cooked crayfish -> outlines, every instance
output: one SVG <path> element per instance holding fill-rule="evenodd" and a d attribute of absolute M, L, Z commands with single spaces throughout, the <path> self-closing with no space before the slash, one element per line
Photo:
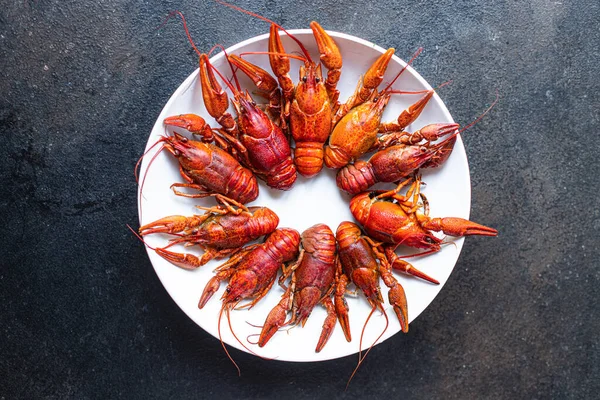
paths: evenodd
<path fill-rule="evenodd" d="M 205 214 L 188 217 L 177 215 L 166 217 L 140 227 L 139 231 L 142 236 L 157 233 L 165 233 L 177 236 L 164 248 L 155 248 L 156 253 L 175 265 L 185 269 L 195 269 L 205 264 L 213 258 L 222 258 L 236 252 L 249 242 L 274 231 L 279 223 L 279 218 L 274 212 L 265 207 L 247 207 L 233 200 L 221 195 L 213 195 L 222 204 L 209 208 L 201 207 L 197 208 L 205 210 Z M 183 243 L 188 246 L 197 245 L 205 251 L 201 258 L 192 254 L 178 253 L 166 249 L 178 243 Z"/>
<path fill-rule="evenodd" d="M 191 45 L 199 56 L 199 74 L 204 104 L 208 112 L 224 128 L 216 132 L 211 131 L 210 136 L 221 147 L 228 151 L 244 165 L 266 182 L 268 186 L 278 189 L 289 190 L 297 178 L 296 169 L 291 156 L 291 149 L 285 134 L 256 104 L 248 92 L 243 93 L 234 71 L 233 76 L 236 86 L 230 83 L 210 62 L 207 54 L 200 52 L 193 42 L 185 24 L 185 19 L 181 13 L 177 12 L 184 22 L 184 28 Z M 227 111 L 229 107 L 229 97 L 216 79 L 215 72 L 219 75 L 234 95 L 232 102 L 237 115 L 237 120 Z M 180 123 L 184 125 L 189 122 L 185 116 Z M 230 60 L 225 53 L 226 60 Z"/>
<path fill-rule="evenodd" d="M 459 125 L 452 123 L 447 124 L 430 124 L 411 134 L 404 136 L 399 144 L 388 147 L 382 145 L 383 149 L 374 154 L 368 161 L 358 160 L 353 164 L 349 164 L 339 170 L 336 179 L 337 187 L 353 195 L 364 191 L 378 182 L 397 182 L 411 174 L 421 167 L 433 167 L 439 165 L 449 155 L 455 142 Z M 430 142 L 454 132 L 453 135 L 439 143 L 431 144 Z M 428 141 L 424 144 L 418 144 L 423 139 Z"/>
<path fill-rule="evenodd" d="M 172 184 L 171 187 L 176 195 L 193 198 L 201 198 L 213 194 L 222 194 L 243 204 L 253 201 L 258 197 L 258 186 L 256 178 L 252 172 L 243 166 L 231 155 L 214 144 L 191 140 L 175 132 L 172 136 L 162 136 L 159 141 L 164 143 L 161 149 L 166 149 L 177 158 L 181 175 L 185 182 Z M 164 123 L 168 125 L 183 126 L 179 122 L 186 121 L 186 129 L 192 133 L 197 132 L 197 127 L 206 126 L 203 119 L 198 116 L 185 115 L 166 118 Z M 181 192 L 176 188 L 189 188 L 199 190 L 199 194 L 192 194 Z"/>
<path fill-rule="evenodd" d="M 387 191 L 380 191 L 365 192 L 353 197 L 350 203 L 350 209 L 354 217 L 360 223 L 367 234 L 373 239 L 385 243 L 394 245 L 394 248 L 401 244 L 412 247 L 426 250 L 425 254 L 433 253 L 441 249 L 442 240 L 433 235 L 432 231 L 442 231 L 445 235 L 458 236 L 476 235 L 497 236 L 497 230 L 460 218 L 449 217 L 443 218 L 429 218 L 429 204 L 420 190 L 421 181 L 419 176 L 409 178 L 399 183 L 395 190 Z M 400 195 L 399 190 L 411 183 L 406 195 Z M 423 201 L 423 205 L 418 201 L 420 196 Z M 424 212 L 419 212 L 419 208 L 424 208 Z"/>
<path fill-rule="evenodd" d="M 327 309 L 327 315 L 316 348 L 316 352 L 320 352 L 327 342 L 333 331 L 336 321 L 335 311 L 331 296 L 334 287 L 336 264 L 336 248 L 335 237 L 329 226 L 322 224 L 317 224 L 303 232 L 301 238 L 302 249 L 298 261 L 285 270 L 280 279 L 280 283 L 286 290 L 281 300 L 270 312 L 261 331 L 258 343 L 260 347 L 264 346 L 280 327 L 292 324 L 300 324 L 304 326 L 314 307 L 320 302 Z M 290 285 L 286 287 L 282 283 L 291 275 L 292 279 Z M 293 312 L 290 321 L 285 321 L 288 311 Z"/>
<path fill-rule="evenodd" d="M 225 310 L 229 322 L 230 320 L 230 310 L 234 308 L 243 300 L 252 299 L 251 303 L 238 307 L 250 309 L 266 295 L 274 284 L 278 270 L 286 263 L 296 259 L 299 251 L 300 235 L 295 229 L 281 228 L 270 234 L 264 243 L 245 247 L 233 256 L 225 263 L 216 269 L 217 273 L 207 284 L 200 299 L 198 306 L 201 310 L 219 288 L 221 282 L 229 279 L 229 283 L 222 297 L 222 305 L 219 317 L 218 327 L 219 337 L 226 353 L 239 371 L 239 367 L 231 357 L 222 341 L 220 326 L 221 316 Z M 233 335 L 243 347 L 252 352 L 245 344 L 240 341 L 232 330 Z"/>
<path fill-rule="evenodd" d="M 334 126 L 349 110 L 367 101 L 380 83 L 395 49 L 389 49 L 376 60 L 359 83 L 354 93 L 345 104 L 338 103 L 339 93 L 336 87 L 341 75 L 342 57 L 338 47 L 333 39 L 315 20 L 310 25 L 319 50 L 321 63 L 327 68 L 327 78 L 323 79 L 321 65 L 315 63 L 302 43 L 282 27 L 271 20 L 233 5 L 217 0 L 219 3 L 271 23 L 268 51 L 271 66 L 283 91 L 283 122 L 289 117 L 289 126 L 296 145 L 294 157 L 298 172 L 307 177 L 312 177 L 319 173 L 323 166 L 324 146 Z M 262 89 L 271 94 L 274 89 L 271 85 L 272 79 L 268 80 L 269 85 L 264 84 L 261 74 L 257 74 L 261 69 L 238 57 L 231 56 L 231 61 L 243 71 Z M 279 30 L 281 30 L 299 45 L 303 56 L 287 54 L 280 39 Z M 289 75 L 290 67 L 289 57 L 300 59 L 303 63 L 300 69 L 298 83 L 295 87 Z"/>
<path fill-rule="evenodd" d="M 354 223 L 345 221 L 340 224 L 337 230 L 336 235 L 340 268 L 336 285 L 335 298 L 336 312 L 347 341 L 351 341 L 351 335 L 348 314 L 348 306 L 344 298 L 347 285 L 352 282 L 363 292 L 373 309 L 379 309 L 384 315 L 383 300 L 379 284 L 379 276 L 383 279 L 385 285 L 389 288 L 388 298 L 397 316 L 403 333 L 408 331 L 408 314 L 406 296 L 403 288 L 392 274 L 390 264 L 377 243 L 363 234 L 358 226 Z"/>
<path fill-rule="evenodd" d="M 283 190 L 289 190 L 297 178 L 296 169 L 291 156 L 291 149 L 284 133 L 268 116 L 265 112 L 260 109 L 248 93 L 242 93 L 240 87 L 236 88 L 225 79 L 224 81 L 234 94 L 233 103 L 238 117 L 237 124 L 239 131 L 232 130 L 233 134 L 222 133 L 222 136 L 239 156 L 241 162 L 253 171 L 271 187 Z M 200 74 L 209 77 L 202 81 L 202 87 L 205 94 L 205 101 L 212 101 L 216 102 L 221 94 L 226 94 L 216 80 L 212 71 L 216 70 L 210 63 L 207 56 L 203 54 L 200 58 Z M 216 118 L 220 115 L 213 114 L 209 108 L 209 113 Z M 221 114 L 226 109 L 223 105 Z"/>
<path fill-rule="evenodd" d="M 378 92 L 374 87 L 366 101 L 348 111 L 336 124 L 329 139 L 329 143 L 325 148 L 324 163 L 329 168 L 341 168 L 371 150 L 375 144 L 380 130 L 382 116 L 392 94 L 416 94 L 424 92 L 410 92 L 391 90 L 393 84 L 419 54 L 420 49 L 408 63 L 382 91 Z M 433 96 L 434 90 L 425 91 L 425 96 L 400 114 L 405 128 L 418 117 L 429 100 Z"/>
<path fill-rule="evenodd" d="M 320 59 L 328 71 L 327 79 L 323 79 L 321 64 L 316 64 L 302 43 L 278 24 L 263 17 L 231 5 L 220 2 L 223 4 L 271 23 L 268 52 L 271 65 L 283 92 L 283 106 L 281 110 L 281 125 L 285 126 L 288 119 L 290 130 L 295 142 L 294 159 L 298 172 L 304 176 L 311 177 L 319 174 L 323 164 L 323 147 L 329 136 L 332 126 L 332 119 L 339 92 L 336 88 L 341 72 L 342 58 L 338 48 L 334 41 L 317 22 L 313 21 L 310 25 L 320 51 Z M 261 90 L 272 91 L 272 87 L 264 84 L 260 68 L 239 57 L 231 56 L 230 61 L 250 77 Z M 304 56 L 293 56 L 286 54 L 279 35 L 279 28 L 298 44 Z M 298 85 L 294 86 L 289 76 L 290 66 L 289 57 L 302 59 L 304 65 L 300 68 Z M 270 83 L 274 78 L 265 80 Z"/>

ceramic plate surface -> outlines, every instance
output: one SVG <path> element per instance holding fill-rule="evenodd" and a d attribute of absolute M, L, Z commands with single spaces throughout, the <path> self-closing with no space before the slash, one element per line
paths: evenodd
<path fill-rule="evenodd" d="M 338 323 L 329 342 L 319 354 L 314 351 L 326 313 L 320 305 L 316 307 L 305 326 L 278 332 L 263 349 L 245 342 L 248 336 L 259 333 L 259 329 L 249 324 L 262 326 L 268 313 L 279 301 L 283 290 L 276 284 L 269 294 L 251 310 L 236 310 L 231 313 L 231 324 L 238 337 L 258 355 L 284 361 L 317 361 L 338 358 L 358 352 L 360 332 L 371 309 L 363 295 L 347 296 L 353 340 L 349 344 L 346 340 Z M 291 227 L 301 232 L 319 222 L 329 225 L 334 233 L 341 222 L 347 220 L 354 221 L 348 206 L 350 198 L 335 186 L 335 171 L 324 169 L 316 178 L 308 179 L 299 176 L 292 190 L 285 192 L 270 189 L 259 179 L 260 195 L 251 205 L 268 206 L 280 216 L 280 227 Z M 197 304 L 204 287 L 213 275 L 213 270 L 226 260 L 214 261 L 194 271 L 183 270 L 167 262 L 148 248 L 148 255 L 156 272 L 167 291 L 182 310 L 203 329 L 217 338 L 221 294 L 227 285 L 223 284 L 203 310 L 198 309 Z M 148 171 L 148 164 L 156 150 L 152 149 L 145 158 L 141 170 L 141 176 L 147 173 L 143 196 L 139 196 L 140 214 L 140 223 L 145 224 L 169 215 L 191 215 L 198 212 L 194 205 L 214 205 L 214 199 L 200 201 L 176 196 L 169 188 L 172 183 L 181 182 L 176 159 L 166 151 L 160 153 Z M 470 207 L 470 180 L 467 160 L 463 144 L 459 137 L 453 152 L 443 167 L 423 171 L 423 180 L 427 183 L 423 190 L 431 204 L 431 216 L 451 216 L 468 218 Z M 440 281 L 440 286 L 398 273 L 394 274 L 404 287 L 407 297 L 410 323 L 424 311 L 440 291 L 454 267 L 463 245 L 463 239 L 455 239 L 455 245 L 445 245 L 439 253 L 408 260 L 416 267 Z M 330 32 L 342 52 L 344 61 L 339 88 L 342 102 L 353 92 L 360 77 L 385 49 L 361 39 L 340 33 Z M 166 131 L 162 121 L 169 116 L 186 113 L 200 114 L 214 127 L 219 126 L 204 109 L 197 69 L 181 85 L 170 98 L 157 120 L 148 140 L 147 151 Z M 453 122 L 452 117 L 436 93 L 415 123 L 406 130 L 411 132 L 430 123 Z M 430 89 L 430 85 L 417 73 L 410 66 L 394 84 L 394 89 L 410 91 Z M 393 95 L 382 121 L 392 121 L 408 106 L 421 97 L 416 95 Z M 267 35 L 261 35 L 228 48 L 228 54 L 267 50 Z M 363 341 L 363 348 L 368 348 L 385 328 L 385 318 L 377 312 L 369 321 Z M 398 333 L 401 329 L 392 308 L 387 303 L 387 288 L 381 283 L 390 324 L 379 343 Z M 290 30 L 305 44 L 314 60 L 318 60 L 318 51 L 310 30 Z M 394 56 L 387 71 L 384 85 L 392 79 L 406 63 Z M 227 322 L 223 317 L 221 333 L 225 343 L 245 351 L 231 334 Z M 231 72 L 224 59 L 222 52 L 210 59 L 214 66 L 230 77 Z M 246 59 L 270 71 L 268 57 L 264 55 L 249 55 Z M 150 235 L 145 238 L 150 246 L 164 246 L 168 240 L 167 235 Z M 288 37 L 282 36 L 284 46 L 290 52 L 300 50 Z M 292 59 L 291 77 L 297 82 L 300 62 Z M 242 73 L 238 73 L 242 86 L 251 91 L 255 90 L 252 84 Z M 408 58 L 415 49 L 399 49 L 399 54 Z M 179 247 L 178 250 L 201 254 L 200 249 Z M 412 250 L 399 248 L 401 254 Z M 186 131 L 177 131 L 191 137 Z"/>

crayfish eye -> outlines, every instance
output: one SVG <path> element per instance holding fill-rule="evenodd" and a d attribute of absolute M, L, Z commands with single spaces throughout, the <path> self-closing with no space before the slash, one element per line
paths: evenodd
<path fill-rule="evenodd" d="M 376 103 L 378 101 L 379 97 L 374 97 L 373 99 L 373 103 Z"/>
<path fill-rule="evenodd" d="M 231 292 L 231 288 L 229 287 L 227 287 L 226 290 L 227 293 L 230 293 Z"/>
<path fill-rule="evenodd" d="M 256 102 L 254 101 L 253 100 L 251 104 L 254 106 L 256 106 Z"/>
<path fill-rule="evenodd" d="M 302 80 L 305 84 L 307 81 L 307 76 L 304 76 L 302 79 Z"/>
<path fill-rule="evenodd" d="M 181 155 L 181 152 L 179 150 L 175 149 L 174 151 L 174 155 L 177 157 Z"/>
<path fill-rule="evenodd" d="M 316 83 L 319 83 L 321 80 L 318 76 L 316 79 Z"/>
<path fill-rule="evenodd" d="M 427 152 L 427 148 L 423 146 L 421 148 L 420 146 L 420 151 L 421 153 L 425 153 Z"/>

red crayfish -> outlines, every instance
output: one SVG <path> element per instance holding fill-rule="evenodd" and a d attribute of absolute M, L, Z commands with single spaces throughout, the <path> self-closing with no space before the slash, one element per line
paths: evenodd
<path fill-rule="evenodd" d="M 225 310 L 231 328 L 230 317 L 230 310 L 236 307 L 242 300 L 252 298 L 251 302 L 238 308 L 245 308 L 250 309 L 266 295 L 274 284 L 278 270 L 286 263 L 295 260 L 298 256 L 300 236 L 296 230 L 287 228 L 280 228 L 271 233 L 264 243 L 245 247 L 233 256 L 225 263 L 216 269 L 217 273 L 207 284 L 200 299 L 198 307 L 202 309 L 207 302 L 219 288 L 221 282 L 229 279 L 229 283 L 222 297 L 222 305 L 219 317 L 218 330 L 220 340 L 226 353 L 239 371 L 238 367 L 229 354 L 221 338 L 220 322 L 222 314 Z M 249 351 L 254 353 L 240 341 L 232 330 L 232 333 L 241 345 Z"/>
<path fill-rule="evenodd" d="M 197 198 L 205 197 L 211 194 L 221 194 L 243 204 L 253 201 L 258 197 L 258 186 L 256 178 L 252 172 L 243 166 L 232 156 L 227 152 L 212 144 L 191 140 L 175 132 L 172 136 L 163 136 L 157 141 L 164 143 L 160 150 L 166 149 L 178 160 L 180 173 L 185 182 L 172 184 L 171 187 L 175 194 L 186 197 Z M 186 121 L 185 128 L 192 133 L 200 132 L 207 126 L 201 117 L 190 114 L 166 118 L 164 122 L 168 125 L 182 126 L 182 121 Z M 199 194 L 191 194 L 178 191 L 176 188 L 190 188 L 198 190 Z"/>
<path fill-rule="evenodd" d="M 381 145 L 383 149 L 374 154 L 368 161 L 358 160 L 353 164 L 349 164 L 339 170 L 336 179 L 337 187 L 353 195 L 364 191 L 378 182 L 396 182 L 413 173 L 421 167 L 435 167 L 442 163 L 449 155 L 455 143 L 459 125 L 454 123 L 445 124 L 431 124 L 403 137 L 400 144 L 388 147 Z M 439 143 L 433 144 L 429 143 L 453 132 L 451 136 Z M 423 140 L 427 140 L 427 144 L 417 144 Z"/>
<path fill-rule="evenodd" d="M 447 235 L 456 236 L 478 235 L 491 236 L 497 236 L 497 230 L 460 218 L 447 217 L 443 218 L 429 218 L 429 205 L 424 195 L 420 193 L 420 177 L 410 177 L 399 184 L 394 190 L 365 192 L 353 197 L 350 203 L 350 209 L 354 217 L 361 224 L 368 235 L 375 240 L 393 245 L 393 249 L 401 244 L 412 247 L 427 250 L 421 255 L 439 251 L 442 240 L 433 235 L 432 231 L 441 231 Z M 402 188 L 412 182 L 412 184 L 404 197 L 398 193 Z M 423 206 L 417 201 L 420 196 L 423 200 Z M 420 207 L 424 207 L 424 212 L 419 212 Z"/>
<path fill-rule="evenodd" d="M 296 169 L 291 156 L 291 149 L 284 133 L 257 105 L 247 92 L 243 94 L 234 72 L 233 76 L 236 86 L 232 85 L 210 62 L 207 55 L 199 51 L 191 39 L 183 15 L 177 12 L 181 16 L 188 39 L 199 56 L 199 73 L 205 107 L 210 115 L 224 128 L 216 132 L 212 132 L 210 138 L 214 138 L 217 144 L 227 150 L 233 155 L 244 165 L 266 182 L 268 186 L 278 189 L 285 190 L 290 189 L 296 179 Z M 216 79 L 215 72 L 220 76 L 234 95 L 232 102 L 237 115 L 237 121 L 227 110 L 229 106 L 229 98 Z M 190 123 L 186 115 L 177 122 L 178 126 L 184 127 Z"/>
<path fill-rule="evenodd" d="M 288 118 L 291 133 L 296 143 L 295 154 L 295 164 L 302 175 L 309 177 L 316 175 L 322 169 L 323 159 L 323 146 L 329 136 L 332 126 L 331 122 L 339 94 L 336 88 L 341 72 L 342 58 L 338 48 L 334 41 L 317 22 L 313 21 L 310 25 L 320 52 L 320 60 L 328 70 L 327 78 L 323 80 L 321 65 L 315 63 L 302 43 L 274 21 L 236 6 L 217 0 L 218 3 L 271 23 L 268 51 L 271 66 L 282 89 L 283 101 L 281 121 L 284 126 Z M 250 77 L 260 89 L 273 90 L 262 83 L 262 79 L 256 79 L 256 73 L 261 69 L 238 57 L 231 56 L 231 61 Z M 300 46 L 303 56 L 286 54 L 278 32 L 281 29 Z M 300 80 L 295 87 L 289 75 L 290 67 L 289 58 L 298 58 L 305 63 L 300 69 Z"/>
<path fill-rule="evenodd" d="M 327 316 L 319 339 L 316 348 L 316 352 L 320 352 L 327 342 L 333 331 L 336 321 L 335 311 L 331 296 L 334 286 L 336 266 L 336 248 L 335 237 L 329 227 L 323 224 L 318 224 L 302 232 L 301 240 L 302 247 L 298 261 L 285 270 L 280 279 L 280 284 L 284 287 L 285 292 L 281 300 L 270 312 L 261 331 L 258 343 L 260 347 L 264 346 L 280 327 L 292 324 L 300 324 L 304 326 L 314 307 L 320 303 L 327 309 Z M 292 277 L 289 286 L 285 287 L 282 283 L 290 276 Z M 285 321 L 288 311 L 293 312 L 290 321 Z"/>
<path fill-rule="evenodd" d="M 206 211 L 204 214 L 188 217 L 177 215 L 166 217 L 140 227 L 139 231 L 142 236 L 157 233 L 165 233 L 178 236 L 165 247 L 154 249 L 156 253 L 175 265 L 187 269 L 195 269 L 205 264 L 213 258 L 221 258 L 236 252 L 249 242 L 274 231 L 279 223 L 279 218 L 274 212 L 265 207 L 247 207 L 221 195 L 214 195 L 221 204 L 210 208 L 197 207 Z M 177 253 L 166 249 L 178 243 L 183 243 L 187 246 L 196 245 L 202 248 L 205 252 L 200 258 L 192 254 Z"/>
<path fill-rule="evenodd" d="M 408 315 L 406 298 L 404 290 L 391 273 L 391 266 L 386 257 L 373 240 L 363 234 L 358 226 L 351 222 L 345 221 L 340 224 L 336 233 L 340 269 L 336 286 L 335 297 L 336 312 L 347 341 L 351 342 L 351 335 L 348 314 L 348 306 L 343 296 L 349 283 L 354 283 L 364 294 L 374 310 L 378 308 L 384 315 L 383 300 L 379 284 L 379 276 L 383 279 L 385 285 L 390 288 L 388 295 L 389 300 L 398 318 L 403 333 L 408 331 Z"/>

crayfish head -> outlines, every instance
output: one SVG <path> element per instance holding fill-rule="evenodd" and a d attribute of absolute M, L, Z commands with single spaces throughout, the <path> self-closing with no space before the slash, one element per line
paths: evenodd
<path fill-rule="evenodd" d="M 299 76 L 299 81 L 297 85 L 297 90 L 304 91 L 309 90 L 314 92 L 316 87 L 320 86 L 324 88 L 324 82 L 323 80 L 321 64 L 307 63 L 300 67 Z"/>
<path fill-rule="evenodd" d="M 378 93 L 375 91 L 372 96 L 371 101 L 367 102 L 366 104 L 368 108 L 370 114 L 376 117 L 380 120 L 383 113 L 391 97 L 391 93 L 383 91 Z"/>
<path fill-rule="evenodd" d="M 165 148 L 176 157 L 178 158 L 190 148 L 189 139 L 182 135 L 175 132 L 172 136 L 165 136 L 160 139 L 165 142 Z"/>
<path fill-rule="evenodd" d="M 231 278 L 227 287 L 222 297 L 223 304 L 234 304 L 245 298 L 250 297 L 255 294 L 257 286 L 258 278 L 254 272 L 247 270 L 239 270 Z"/>
<path fill-rule="evenodd" d="M 244 96 L 236 96 L 236 108 L 238 115 L 238 123 L 242 132 L 249 136 L 256 138 L 263 138 L 269 136 L 274 126 L 265 112 L 260 109 L 252 99 L 247 92 Z"/>
<path fill-rule="evenodd" d="M 402 243 L 411 247 L 430 250 L 435 251 L 439 251 L 441 247 L 440 246 L 442 239 L 436 237 L 430 232 L 422 231 L 412 235 L 402 242 Z"/>
<path fill-rule="evenodd" d="M 328 100 L 329 99 L 322 74 L 321 64 L 308 63 L 300 67 L 300 78 L 295 91 L 295 98 L 301 110 L 305 112 L 305 113 L 314 114 L 320 111 Z"/>
<path fill-rule="evenodd" d="M 354 217 L 360 224 L 364 226 L 368 219 L 370 210 L 372 203 L 371 192 L 364 192 L 353 197 L 350 203 L 350 208 L 351 212 Z"/>

